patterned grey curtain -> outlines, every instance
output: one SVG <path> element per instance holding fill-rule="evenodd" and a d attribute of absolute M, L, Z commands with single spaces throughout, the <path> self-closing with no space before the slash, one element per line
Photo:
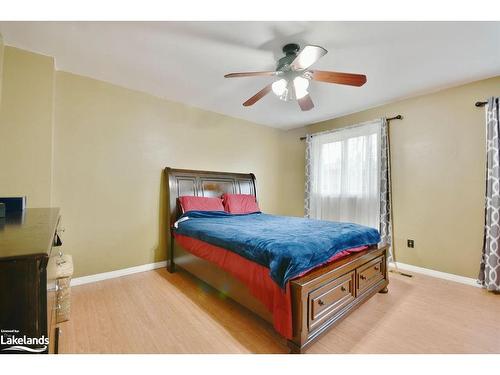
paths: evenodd
<path fill-rule="evenodd" d="M 391 174 L 390 165 L 390 153 L 389 140 L 388 123 L 386 118 L 381 118 L 381 157 L 380 180 L 380 226 L 379 230 L 381 235 L 381 241 L 389 244 L 389 257 L 388 261 L 393 261 L 392 248 L 391 199 L 390 172 Z"/>
<path fill-rule="evenodd" d="M 312 160 L 311 157 L 312 137 L 310 134 L 306 134 L 306 138 L 305 140 L 306 144 L 305 159 L 305 188 L 304 213 L 304 217 L 310 218 L 310 205 L 311 183 Z"/>
<path fill-rule="evenodd" d="M 500 130 L 499 111 L 499 97 L 493 97 L 488 100 L 486 119 L 486 154 L 487 158 L 486 165 L 486 187 L 485 210 L 485 218 L 484 237 L 482 255 L 479 276 L 479 283 L 488 290 L 493 291 L 500 292 L 500 166 L 499 162 L 500 156 L 500 143 L 499 134 Z"/>

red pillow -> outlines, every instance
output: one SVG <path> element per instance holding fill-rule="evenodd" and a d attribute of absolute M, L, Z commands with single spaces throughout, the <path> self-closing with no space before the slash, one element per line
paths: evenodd
<path fill-rule="evenodd" d="M 179 199 L 180 205 L 183 213 L 190 211 L 224 211 L 224 207 L 221 199 L 219 198 L 204 197 L 190 196 L 180 196 Z"/>
<path fill-rule="evenodd" d="M 224 194 L 223 196 L 224 210 L 232 214 L 242 214 L 249 213 L 260 212 L 260 209 L 257 203 L 254 195 L 246 194 Z"/>

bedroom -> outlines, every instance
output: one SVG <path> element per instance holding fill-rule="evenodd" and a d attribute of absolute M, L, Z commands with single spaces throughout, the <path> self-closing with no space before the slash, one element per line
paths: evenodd
<path fill-rule="evenodd" d="M 41 274 L 42 307 L 54 303 L 55 317 L 40 317 L 48 332 L 50 353 L 196 354 L 263 353 L 459 354 L 500 352 L 500 282 L 491 263 L 500 256 L 494 249 L 498 238 L 483 242 L 485 230 L 495 231 L 495 216 L 485 212 L 485 192 L 494 194 L 494 175 L 485 175 L 497 158 L 487 158 L 486 143 L 495 141 L 494 127 L 485 122 L 497 118 L 500 87 L 500 22 L 236 21 L 65 22 L 0 21 L 0 197 L 18 197 L 25 210 L 8 209 L 19 201 L 5 200 L 6 215 L 0 227 L 3 271 L 0 275 L 3 284 L 17 286 L 2 292 L 2 330 L 19 329 L 10 322 L 30 320 L 29 307 L 10 302 L 25 286 L 12 249 L 32 240 L 55 262 L 61 283 L 47 284 L 51 260 Z M 48 248 L 45 242 L 29 232 L 40 227 L 57 238 Z M 268 71 L 264 76 L 224 78 L 228 73 Z M 483 255 L 489 256 L 482 286 L 478 283 Z M 265 94 L 250 106 L 241 105 L 264 87 Z M 307 80 L 304 97 L 293 81 Z M 324 71 L 347 72 L 353 76 L 322 75 Z M 39 211 L 51 207 L 59 211 Z"/>

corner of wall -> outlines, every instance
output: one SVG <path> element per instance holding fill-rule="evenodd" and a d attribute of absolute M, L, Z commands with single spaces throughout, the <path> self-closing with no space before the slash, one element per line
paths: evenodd
<path fill-rule="evenodd" d="M 304 205 L 305 163 L 305 143 L 299 139 L 305 132 L 305 128 L 302 127 L 284 131 L 281 135 L 282 148 L 283 148 L 282 154 L 281 181 L 282 185 L 280 197 L 285 207 L 281 214 L 289 216 L 294 216 L 303 217 L 304 213 Z"/>

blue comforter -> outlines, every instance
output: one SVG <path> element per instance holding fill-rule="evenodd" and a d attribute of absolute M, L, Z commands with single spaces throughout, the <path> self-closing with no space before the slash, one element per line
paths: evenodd
<path fill-rule="evenodd" d="M 285 286 L 288 280 L 302 273 L 323 263 L 336 254 L 347 249 L 361 246 L 377 244 L 380 240 L 380 233 L 375 229 L 352 223 L 334 222 L 292 217 L 277 216 L 259 213 L 236 215 L 223 212 L 190 211 L 184 214 L 178 221 L 174 229 L 175 233 L 191 237 L 234 252 L 246 258 L 270 269 L 271 278 L 281 287 Z"/>

